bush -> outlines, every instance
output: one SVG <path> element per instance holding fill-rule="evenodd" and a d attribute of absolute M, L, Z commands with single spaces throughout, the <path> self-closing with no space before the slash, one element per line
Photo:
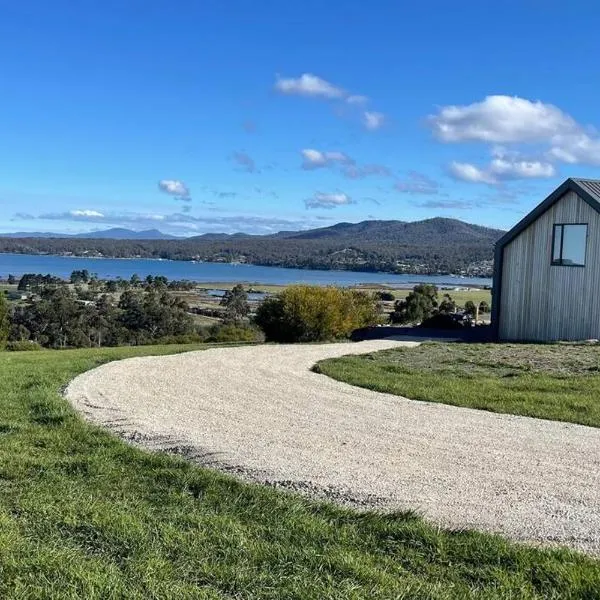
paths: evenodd
<path fill-rule="evenodd" d="M 419 326 L 423 328 L 440 329 L 452 330 L 463 329 L 465 325 L 453 315 L 446 313 L 438 313 L 424 320 Z"/>
<path fill-rule="evenodd" d="M 29 340 L 22 341 L 9 341 L 6 345 L 6 351 L 37 351 L 42 350 L 42 346 L 36 342 Z"/>
<path fill-rule="evenodd" d="M 212 326 L 208 331 L 207 342 L 260 342 L 264 340 L 261 332 L 255 327 L 248 325 L 243 325 L 225 324 Z"/>
<path fill-rule="evenodd" d="M 393 323 L 405 324 L 410 323 L 418 323 L 428 318 L 437 312 L 438 308 L 438 288 L 429 284 L 421 284 L 414 287 L 405 299 L 397 300 L 395 304 L 394 310 L 390 315 L 390 321 Z"/>
<path fill-rule="evenodd" d="M 389 291 L 379 291 L 377 292 L 376 293 L 376 298 L 380 301 L 394 301 L 395 299 L 395 294 Z"/>
<path fill-rule="evenodd" d="M 10 321 L 9 306 L 4 294 L 0 291 L 0 349 L 4 347 L 9 333 L 10 325 Z"/>
<path fill-rule="evenodd" d="M 333 287 L 309 286 L 290 286 L 282 292 L 263 301 L 256 313 L 255 322 L 263 331 L 268 341 L 285 342 L 307 342 L 324 341 L 348 337 L 353 330 L 379 322 L 379 311 L 375 297 L 364 292 Z"/>

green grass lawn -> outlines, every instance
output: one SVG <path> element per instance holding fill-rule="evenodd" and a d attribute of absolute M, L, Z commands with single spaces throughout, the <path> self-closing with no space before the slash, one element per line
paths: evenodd
<path fill-rule="evenodd" d="M 566 550 L 541 550 L 514 544 L 488 534 L 443 531 L 410 514 L 380 515 L 373 513 L 361 514 L 324 504 L 311 502 L 270 489 L 240 483 L 230 477 L 196 467 L 174 456 L 146 453 L 81 420 L 57 392 L 74 376 L 106 361 L 133 356 L 170 353 L 195 348 L 174 346 L 25 353 L 0 353 L 0 598 L 5 599 L 230 599 L 255 598 L 259 599 L 458 598 L 600 598 L 600 563 Z"/>
<path fill-rule="evenodd" d="M 338 380 L 378 391 L 405 396 L 411 399 L 443 403 L 505 413 L 564 421 L 600 427 L 600 346 L 568 344 L 459 344 L 427 343 L 415 348 L 399 348 L 361 356 L 351 356 L 323 361 L 315 369 Z"/>

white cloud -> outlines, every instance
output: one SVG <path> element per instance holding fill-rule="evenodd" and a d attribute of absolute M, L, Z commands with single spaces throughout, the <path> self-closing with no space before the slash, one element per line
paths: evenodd
<path fill-rule="evenodd" d="M 175 197 L 176 199 L 184 201 L 191 201 L 191 197 L 189 188 L 180 180 L 175 180 L 163 179 L 158 182 L 158 186 L 160 190 L 166 193 Z"/>
<path fill-rule="evenodd" d="M 369 130 L 376 130 L 380 128 L 384 123 L 385 119 L 385 115 L 379 112 L 375 112 L 365 111 L 363 114 L 363 123 L 365 127 Z"/>
<path fill-rule="evenodd" d="M 430 115 L 429 122 L 435 135 L 444 142 L 478 141 L 496 143 L 521 142 L 540 142 L 547 141 L 556 135 L 568 133 L 576 130 L 578 126 L 574 119 L 553 105 L 514 96 L 495 95 L 486 97 L 483 101 L 461 106 L 453 105 L 441 107 L 436 115 Z"/>
<path fill-rule="evenodd" d="M 571 164 L 575 164 L 579 163 L 583 164 L 600 165 L 600 138 L 594 131 L 591 135 L 582 130 L 573 134 L 559 135 L 555 136 L 552 142 L 552 146 L 548 153 L 549 158 Z"/>
<path fill-rule="evenodd" d="M 104 218 L 104 214 L 98 211 L 94 210 L 73 210 L 68 213 L 71 217 L 80 218 Z"/>
<path fill-rule="evenodd" d="M 306 209 L 320 208 L 327 209 L 331 209 L 352 204 L 355 202 L 346 194 L 341 192 L 333 193 L 322 193 L 318 192 L 313 195 L 313 197 L 305 200 Z"/>
<path fill-rule="evenodd" d="M 594 128 L 585 126 L 579 123 L 570 115 L 554 105 L 513 96 L 494 95 L 486 97 L 483 101 L 465 105 L 453 105 L 441 107 L 435 115 L 429 115 L 428 122 L 435 136 L 443 142 L 462 142 L 477 141 L 487 143 L 529 144 L 544 145 L 547 149 L 545 153 L 547 160 L 575 164 L 600 165 L 600 136 Z M 532 177 L 551 177 L 549 164 L 538 161 L 531 161 L 520 165 L 514 164 L 507 170 L 515 176 Z M 500 164 L 495 167 L 501 172 L 504 167 Z"/>
<path fill-rule="evenodd" d="M 449 172 L 454 178 L 473 183 L 484 183 L 491 184 L 498 183 L 496 179 L 484 170 L 479 168 L 472 164 L 453 161 L 449 166 Z"/>
<path fill-rule="evenodd" d="M 472 164 L 455 162 L 450 165 L 450 173 L 454 178 L 476 183 L 496 184 L 504 180 L 510 180 L 544 178 L 556 176 L 556 169 L 552 163 L 540 160 L 532 160 L 524 159 L 518 151 L 512 151 L 502 147 L 493 147 L 492 152 L 492 159 L 486 167 L 478 167 Z"/>
<path fill-rule="evenodd" d="M 302 169 L 309 170 L 331 166 L 335 164 L 353 164 L 354 161 L 344 153 L 335 151 L 329 152 L 324 152 L 313 149 L 305 149 L 301 150 L 303 160 L 302 163 Z"/>
<path fill-rule="evenodd" d="M 321 97 L 330 99 L 346 97 L 347 93 L 344 90 L 317 76 L 309 73 L 306 73 L 297 78 L 282 78 L 278 76 L 275 85 L 275 89 L 281 93 L 289 95 L 298 95 L 312 97 Z"/>
<path fill-rule="evenodd" d="M 505 158 L 496 158 L 491 161 L 489 168 L 489 172 L 493 174 L 499 179 L 511 179 L 544 178 L 553 177 L 556 173 L 555 166 L 549 163 L 540 161 L 512 160 Z"/>

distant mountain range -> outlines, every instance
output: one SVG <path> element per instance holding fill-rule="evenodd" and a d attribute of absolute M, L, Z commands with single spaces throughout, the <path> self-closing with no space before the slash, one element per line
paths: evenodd
<path fill-rule="evenodd" d="M 230 262 L 283 267 L 425 274 L 430 273 L 459 273 L 486 277 L 491 275 L 494 244 L 505 232 L 453 219 L 434 218 L 414 222 L 373 220 L 356 223 L 339 223 L 328 227 L 299 231 L 286 231 L 265 235 L 211 233 L 185 238 L 178 238 L 153 230 L 138 232 L 125 229 L 113 229 L 70 236 L 42 233 L 1 234 L 0 239 L 0 251 L 33 254 L 64 254 L 78 256 L 156 258 L 226 263 Z"/>
<path fill-rule="evenodd" d="M 438 217 L 421 221 L 411 222 L 395 220 L 372 220 L 356 223 L 342 222 L 323 228 L 295 231 L 282 231 L 274 234 L 258 235 L 243 233 L 208 233 L 186 238 L 166 234 L 156 229 L 137 231 L 124 228 L 112 228 L 105 230 L 74 234 L 66 234 L 47 232 L 17 232 L 0 234 L 2 238 L 108 239 L 119 240 L 160 240 L 215 241 L 242 240 L 250 238 L 275 239 L 355 241 L 359 239 L 364 242 L 369 241 L 373 242 L 422 243 L 435 237 L 440 244 L 479 242 L 493 242 L 502 235 L 503 231 L 463 222 L 459 220 L 442 218 Z"/>
<path fill-rule="evenodd" d="M 67 238 L 84 239 L 104 239 L 127 240 L 156 240 L 181 239 L 176 236 L 163 233 L 156 229 L 140 231 L 135 231 L 123 228 L 110 228 L 110 229 L 77 234 L 66 234 L 47 232 L 17 232 L 0 234 L 1 238 L 50 238 L 63 239 Z"/>
<path fill-rule="evenodd" d="M 351 241 L 416 244 L 429 243 L 434 237 L 439 244 L 493 243 L 503 235 L 505 231 L 467 223 L 459 220 L 437 217 L 425 220 L 412 222 L 393 220 L 370 220 L 357 223 L 341 222 L 327 227 L 297 231 L 286 231 L 260 236 L 241 233 L 230 234 L 211 233 L 185 239 L 189 240 L 211 240 L 220 241 L 249 238 L 277 239 Z"/>

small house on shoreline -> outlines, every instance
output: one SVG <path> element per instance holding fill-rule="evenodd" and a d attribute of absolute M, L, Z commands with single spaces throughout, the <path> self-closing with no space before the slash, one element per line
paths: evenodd
<path fill-rule="evenodd" d="M 600 180 L 569 178 L 496 243 L 494 270 L 492 325 L 497 339 L 509 341 L 570 341 L 600 338 Z"/>

